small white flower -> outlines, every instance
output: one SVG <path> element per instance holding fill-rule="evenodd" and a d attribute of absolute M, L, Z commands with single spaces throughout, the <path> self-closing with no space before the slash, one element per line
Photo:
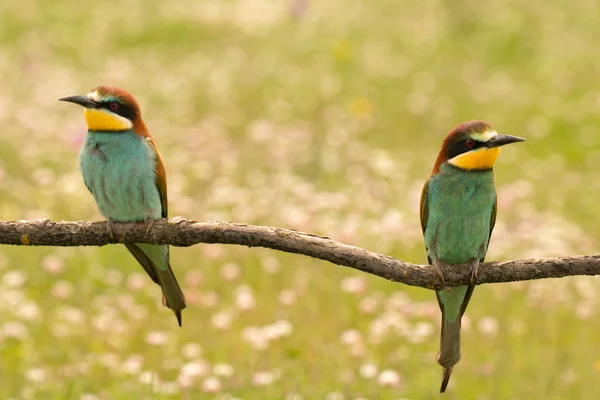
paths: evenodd
<path fill-rule="evenodd" d="M 104 279 L 105 283 L 109 285 L 110 286 L 118 286 L 122 283 L 123 279 L 123 274 L 120 270 L 112 269 L 105 274 Z"/>
<path fill-rule="evenodd" d="M 235 280 L 239 278 L 241 274 L 241 268 L 236 264 L 232 263 L 228 263 L 223 266 L 221 270 L 221 276 L 226 280 L 231 281 Z"/>
<path fill-rule="evenodd" d="M 181 374 L 193 378 L 205 375 L 209 372 L 210 366 L 204 361 L 193 361 L 183 365 L 181 368 Z"/>
<path fill-rule="evenodd" d="M 219 363 L 213 366 L 213 372 L 216 376 L 221 377 L 229 377 L 233 375 L 235 371 L 232 365 L 225 363 Z"/>
<path fill-rule="evenodd" d="M 24 338 L 28 333 L 26 326 L 19 322 L 8 322 L 1 326 L 0 332 L 1 336 L 7 337 L 18 338 Z"/>
<path fill-rule="evenodd" d="M 200 285 L 202 283 L 203 279 L 203 274 L 199 271 L 194 270 L 190 271 L 185 275 L 184 280 L 185 284 L 189 286 L 196 287 Z"/>
<path fill-rule="evenodd" d="M 154 376 L 153 372 L 149 371 L 144 371 L 140 373 L 138 379 L 142 384 L 148 385 L 155 381 L 156 380 Z"/>
<path fill-rule="evenodd" d="M 218 312 L 211 317 L 211 322 L 213 326 L 217 329 L 221 330 L 225 330 L 230 328 L 232 321 L 232 317 L 229 313 L 223 312 Z"/>
<path fill-rule="evenodd" d="M 98 400 L 99 398 L 97 395 L 89 393 L 84 393 L 80 398 L 80 400 Z"/>
<path fill-rule="evenodd" d="M 263 260 L 262 265 L 263 269 L 269 274 L 273 274 L 277 272 L 280 268 L 280 265 L 278 260 L 274 257 L 270 257 Z"/>
<path fill-rule="evenodd" d="M 260 372 L 256 372 L 253 376 L 253 384 L 256 386 L 267 386 L 272 384 L 275 380 L 275 376 L 272 372 L 266 371 L 258 371 Z"/>
<path fill-rule="evenodd" d="M 85 318 L 85 313 L 81 309 L 71 306 L 63 306 L 58 309 L 58 313 L 61 319 L 64 319 L 65 321 L 75 325 L 81 324 Z"/>
<path fill-rule="evenodd" d="M 148 282 L 148 278 L 145 274 L 141 273 L 133 272 L 135 273 L 130 274 L 127 281 L 127 286 L 129 290 L 133 291 L 137 291 L 143 288 Z"/>
<path fill-rule="evenodd" d="M 168 340 L 168 336 L 166 333 L 158 331 L 151 331 L 153 332 L 149 332 L 146 336 L 146 343 L 150 344 L 151 345 L 160 346 L 166 344 Z"/>
<path fill-rule="evenodd" d="M 497 334 L 499 329 L 499 324 L 497 320 L 495 318 L 491 317 L 485 317 L 480 320 L 480 321 L 478 325 L 479 330 L 482 334 L 490 336 Z"/>
<path fill-rule="evenodd" d="M 185 358 L 192 359 L 196 358 L 202 355 L 203 351 L 202 352 L 202 348 L 199 344 L 191 342 L 183 345 L 181 349 L 181 353 Z"/>
<path fill-rule="evenodd" d="M 289 336 L 293 331 L 293 326 L 291 322 L 287 320 L 278 320 L 272 325 L 276 328 L 279 337 Z"/>
<path fill-rule="evenodd" d="M 24 271 L 18 270 L 10 271 L 5 273 L 2 277 L 2 282 L 5 286 L 14 288 L 21 287 L 25 283 L 27 279 L 27 275 Z"/>
<path fill-rule="evenodd" d="M 262 328 L 262 331 L 265 337 L 269 341 L 278 339 L 280 336 L 280 331 L 277 325 L 273 324 L 272 325 L 268 325 Z"/>
<path fill-rule="evenodd" d="M 376 365 L 372 363 L 365 363 L 360 366 L 359 372 L 360 376 L 366 379 L 371 379 L 375 377 L 377 375 L 378 369 Z"/>
<path fill-rule="evenodd" d="M 69 297 L 72 295 L 74 288 L 71 282 L 65 281 L 57 281 L 53 286 L 51 290 L 53 296 L 60 299 L 64 299 Z"/>
<path fill-rule="evenodd" d="M 57 274 L 61 272 L 64 268 L 64 263 L 62 259 L 55 255 L 48 255 L 42 260 L 41 264 L 43 269 L 48 272 L 52 274 Z"/>
<path fill-rule="evenodd" d="M 251 344 L 254 348 L 258 350 L 263 350 L 269 347 L 269 341 L 266 335 L 263 330 L 254 326 L 250 326 L 245 328 L 242 332 L 242 338 L 247 342 Z"/>
<path fill-rule="evenodd" d="M 350 277 L 347 277 L 342 280 L 341 285 L 341 289 L 346 292 L 351 293 L 363 293 L 366 288 L 366 281 L 364 277 L 360 276 L 354 276 Z"/>
<path fill-rule="evenodd" d="M 180 374 L 177 380 L 177 381 L 182 388 L 189 388 L 193 386 L 194 384 L 194 380 L 190 377 L 186 375 Z"/>
<path fill-rule="evenodd" d="M 379 303 L 379 301 L 374 297 L 366 297 L 362 299 L 361 300 L 359 304 L 359 308 L 362 312 L 366 314 L 370 314 L 374 313 Z"/>
<path fill-rule="evenodd" d="M 30 381 L 38 383 L 41 382 L 45 381 L 47 378 L 47 373 L 45 369 L 41 368 L 32 368 L 28 370 L 27 370 L 25 374 L 27 379 Z"/>
<path fill-rule="evenodd" d="M 130 355 L 126 360 L 122 362 L 121 367 L 124 373 L 131 374 L 135 374 L 139 373 L 142 367 L 143 357 L 140 355 Z"/>
<path fill-rule="evenodd" d="M 360 333 L 359 331 L 354 329 L 350 329 L 343 332 L 341 336 L 340 335 L 340 340 L 343 344 L 348 345 L 352 345 L 359 342 L 362 342 L 362 338 Z"/>
<path fill-rule="evenodd" d="M 235 294 L 235 302 L 238 307 L 243 310 L 249 310 L 254 308 L 256 302 L 251 288 L 247 285 L 242 285 L 236 289 Z"/>
<path fill-rule="evenodd" d="M 575 313 L 578 318 L 584 320 L 588 319 L 593 315 L 595 311 L 595 307 L 593 303 L 589 301 L 585 301 L 587 302 L 581 302 L 577 304 Z"/>
<path fill-rule="evenodd" d="M 175 394 L 179 392 L 180 391 L 180 387 L 178 383 L 176 382 L 159 382 L 156 386 L 156 391 L 165 394 Z"/>
<path fill-rule="evenodd" d="M 40 310 L 36 303 L 31 301 L 26 301 L 21 304 L 18 308 L 17 314 L 22 318 L 26 320 L 31 321 L 36 320 L 40 314 Z"/>
<path fill-rule="evenodd" d="M 284 290 L 280 293 L 278 298 L 280 303 L 284 305 L 289 306 L 293 305 L 296 301 L 297 299 L 297 295 L 295 291 L 289 289 L 285 289 L 287 290 Z"/>
<path fill-rule="evenodd" d="M 203 391 L 207 393 L 216 393 L 220 391 L 222 386 L 220 381 L 218 378 L 214 377 L 207 377 L 202 383 L 202 391 Z"/>
<path fill-rule="evenodd" d="M 213 308 L 217 306 L 219 302 L 219 297 L 217 293 L 213 291 L 209 292 L 207 292 L 203 293 L 200 297 L 200 305 L 206 308 Z"/>
<path fill-rule="evenodd" d="M 349 346 L 348 350 L 349 354 L 355 357 L 361 357 L 365 355 L 366 354 L 366 350 L 365 346 L 362 342 L 358 342 L 354 344 L 350 346 Z"/>
<path fill-rule="evenodd" d="M 398 373 L 392 370 L 388 369 L 384 370 L 379 374 L 378 379 L 378 383 L 383 386 L 390 386 L 388 387 L 398 386 L 400 383 L 400 377 Z"/>
<path fill-rule="evenodd" d="M 435 331 L 434 326 L 430 322 L 426 322 L 422 321 L 417 323 L 413 329 L 411 334 L 409 337 L 410 341 L 414 343 L 420 343 L 430 336 Z"/>

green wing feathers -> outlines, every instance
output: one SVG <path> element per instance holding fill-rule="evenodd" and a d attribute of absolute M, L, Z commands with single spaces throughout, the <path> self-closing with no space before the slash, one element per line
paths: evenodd
<path fill-rule="evenodd" d="M 425 233 L 427 224 L 428 212 L 428 196 L 429 180 L 425 182 L 423 187 L 420 202 L 420 218 L 421 222 L 422 232 Z"/>
<path fill-rule="evenodd" d="M 420 216 L 422 231 L 424 235 L 426 230 L 427 225 L 428 213 L 429 211 L 428 206 L 429 180 L 425 182 L 423 187 L 420 202 Z M 426 251 L 429 264 L 432 264 L 432 261 L 428 254 L 427 243 L 426 246 Z"/>
<path fill-rule="evenodd" d="M 497 211 L 497 193 L 492 207 L 492 210 L 490 218 L 490 228 L 489 232 L 488 241 L 485 247 L 489 246 L 489 242 L 491 238 L 491 235 L 495 226 Z M 485 257 L 480 260 L 480 263 L 484 261 Z"/>
<path fill-rule="evenodd" d="M 156 184 L 160 195 L 162 210 L 162 217 L 167 219 L 168 215 L 168 203 L 167 188 L 166 171 L 161 156 L 155 143 L 153 139 L 148 140 L 155 152 L 156 158 L 155 172 L 156 176 Z"/>

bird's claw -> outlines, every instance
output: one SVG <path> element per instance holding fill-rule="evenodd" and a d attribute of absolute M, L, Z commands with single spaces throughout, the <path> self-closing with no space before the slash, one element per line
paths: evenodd
<path fill-rule="evenodd" d="M 109 218 L 107 221 L 107 231 L 110 238 L 111 239 L 115 238 L 114 237 L 114 233 L 113 230 L 114 220 L 113 220 Z"/>
<path fill-rule="evenodd" d="M 150 231 L 150 230 L 154 224 L 155 219 L 147 218 L 145 222 L 146 230 L 147 235 Z"/>
<path fill-rule="evenodd" d="M 475 284 L 478 279 L 478 272 L 479 262 L 477 261 L 475 261 L 470 273 L 470 282 L 471 284 Z"/>
<path fill-rule="evenodd" d="M 445 284 L 445 280 L 444 273 L 442 266 L 442 264 L 436 259 L 433 264 L 433 271 L 435 275 L 439 278 L 442 284 Z"/>

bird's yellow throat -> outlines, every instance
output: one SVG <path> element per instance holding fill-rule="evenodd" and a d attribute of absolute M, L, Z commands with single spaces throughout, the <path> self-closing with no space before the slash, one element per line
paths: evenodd
<path fill-rule="evenodd" d="M 498 146 L 491 148 L 481 148 L 458 155 L 449 160 L 448 163 L 464 170 L 483 170 L 492 168 L 501 150 Z"/>
<path fill-rule="evenodd" d="M 84 114 L 87 124 L 88 130 L 93 131 L 107 132 L 114 131 L 124 131 L 132 128 L 132 122 L 129 120 L 116 114 L 112 113 L 107 110 L 101 109 L 93 109 L 87 108 L 84 110 Z"/>

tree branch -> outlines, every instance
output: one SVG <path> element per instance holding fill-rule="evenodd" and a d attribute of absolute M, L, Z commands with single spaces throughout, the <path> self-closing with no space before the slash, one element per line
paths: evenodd
<path fill-rule="evenodd" d="M 412 264 L 384 255 L 334 241 L 326 237 L 281 228 L 233 223 L 206 221 L 198 222 L 177 217 L 172 219 L 156 220 L 148 234 L 144 223 L 114 223 L 114 238 L 109 237 L 106 222 L 55 222 L 47 220 L 15 221 L 0 221 L 0 244 L 40 246 L 100 246 L 116 243 L 139 243 L 168 244 L 176 246 L 189 246 L 200 243 L 241 245 L 251 247 L 261 247 L 308 256 L 355 269 L 393 281 L 431 289 L 469 284 L 470 265 L 445 266 L 445 281 L 443 285 L 429 266 Z M 483 263 L 479 268 L 477 284 L 495 283 L 581 275 L 600 275 L 600 256 L 572 256 L 546 259 L 529 259 Z"/>

